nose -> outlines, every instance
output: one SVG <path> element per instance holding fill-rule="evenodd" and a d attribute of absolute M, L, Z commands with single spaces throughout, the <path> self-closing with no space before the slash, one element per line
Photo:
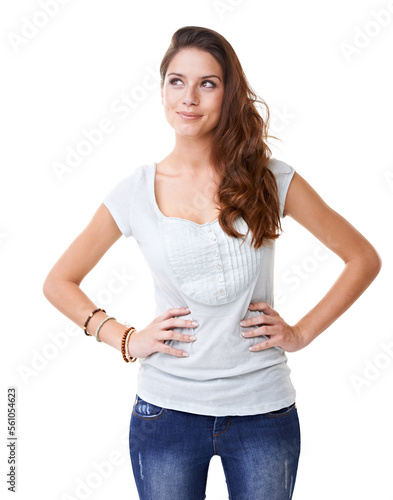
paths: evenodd
<path fill-rule="evenodd" d="M 188 87 L 183 98 L 183 104 L 188 107 L 192 105 L 196 105 L 198 104 L 198 100 L 196 95 L 195 92 L 191 86 L 189 87 Z"/>
<path fill-rule="evenodd" d="M 197 104 L 190 98 L 184 98 L 183 105 L 184 103 L 186 107 L 188 107 L 192 105 L 193 105 Z"/>

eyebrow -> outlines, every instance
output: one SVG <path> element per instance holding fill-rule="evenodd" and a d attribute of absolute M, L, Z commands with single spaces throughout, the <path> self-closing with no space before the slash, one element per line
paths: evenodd
<path fill-rule="evenodd" d="M 214 77 L 219 79 L 221 82 L 221 78 L 219 76 L 215 75 L 205 75 L 207 76 L 203 76 L 199 77 L 199 79 L 203 79 L 210 78 Z M 184 75 L 179 73 L 171 73 L 166 76 L 174 75 L 182 77 L 184 77 Z"/>

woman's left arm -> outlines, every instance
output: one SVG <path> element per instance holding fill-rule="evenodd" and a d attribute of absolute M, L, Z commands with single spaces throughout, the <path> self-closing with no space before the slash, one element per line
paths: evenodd
<path fill-rule="evenodd" d="M 303 317 L 293 326 L 288 325 L 267 303 L 256 303 L 248 308 L 265 312 L 263 326 L 250 332 L 261 335 L 270 335 L 269 339 L 255 346 L 253 350 L 259 351 L 276 345 L 289 352 L 296 351 L 306 346 L 328 327 L 354 303 L 376 277 L 381 268 L 381 258 L 371 243 L 344 218 L 327 205 L 311 186 L 296 172 L 288 189 L 285 203 L 284 214 L 288 215 L 310 231 L 314 236 L 343 260 L 345 265 L 343 270 L 325 296 Z M 251 324 L 255 317 L 249 319 L 246 326 Z"/>

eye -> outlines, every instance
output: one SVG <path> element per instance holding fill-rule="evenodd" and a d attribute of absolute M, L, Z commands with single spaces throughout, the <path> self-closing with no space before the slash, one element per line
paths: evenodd
<path fill-rule="evenodd" d="M 212 88 L 216 87 L 216 84 L 212 81 L 210 80 L 206 80 L 202 82 L 202 85 L 206 84 L 206 83 L 210 85 L 206 86 L 206 88 Z"/>
<path fill-rule="evenodd" d="M 178 85 L 174 83 L 176 82 L 180 82 L 182 81 L 178 78 L 174 78 L 170 80 L 170 84 L 176 86 Z"/>

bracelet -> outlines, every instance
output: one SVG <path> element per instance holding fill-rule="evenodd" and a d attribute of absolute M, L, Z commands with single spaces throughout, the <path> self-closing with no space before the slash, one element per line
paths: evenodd
<path fill-rule="evenodd" d="M 129 332 L 135 330 L 135 328 L 131 326 L 132 327 L 128 327 L 124 332 L 121 343 L 121 352 L 123 356 L 124 361 L 128 363 L 129 361 L 127 358 L 125 350 L 126 345 L 125 347 L 126 339 L 127 337 Z"/>
<path fill-rule="evenodd" d="M 88 323 L 94 314 L 98 312 L 99 311 L 103 311 L 105 314 L 106 312 L 104 309 L 98 308 L 93 311 L 92 311 L 86 320 L 84 324 L 83 328 L 85 335 L 90 336 L 90 335 L 87 331 L 87 327 Z"/>
<path fill-rule="evenodd" d="M 95 337 L 98 342 L 102 342 L 102 341 L 98 339 L 98 333 L 101 328 L 105 322 L 112 319 L 116 320 L 116 318 L 109 316 L 103 320 L 99 325 L 95 333 Z"/>
<path fill-rule="evenodd" d="M 135 357 L 130 356 L 129 350 L 128 348 L 129 340 L 131 336 L 136 330 L 135 327 L 128 332 L 125 343 L 125 348 L 126 356 L 129 362 L 134 362 L 138 359 Z"/>

